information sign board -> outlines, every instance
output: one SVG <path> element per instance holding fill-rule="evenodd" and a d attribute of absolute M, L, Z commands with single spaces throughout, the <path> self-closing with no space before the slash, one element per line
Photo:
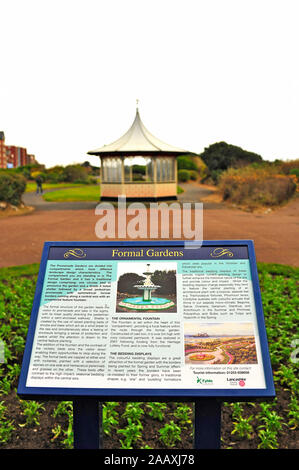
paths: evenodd
<path fill-rule="evenodd" d="M 45 242 L 17 393 L 24 398 L 76 399 L 82 397 L 93 397 L 102 401 L 113 400 L 181 399 L 185 401 L 205 397 L 231 399 L 275 397 L 253 242 L 249 240 L 222 240 L 184 246 L 184 241 L 134 242 Z"/>

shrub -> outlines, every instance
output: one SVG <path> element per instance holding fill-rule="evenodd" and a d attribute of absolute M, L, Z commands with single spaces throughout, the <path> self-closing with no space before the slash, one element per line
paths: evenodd
<path fill-rule="evenodd" d="M 132 167 L 132 171 L 136 173 L 141 175 L 145 175 L 146 173 L 146 169 L 145 165 L 141 165 L 135 164 Z"/>
<path fill-rule="evenodd" d="M 196 181 L 197 180 L 199 175 L 198 171 L 192 170 L 190 170 L 190 179 L 194 181 Z"/>
<path fill-rule="evenodd" d="M 78 181 L 82 182 L 87 180 L 88 178 L 88 172 L 85 167 L 83 167 L 79 164 L 75 165 L 69 165 L 64 168 L 64 181 L 69 182 L 73 182 Z"/>
<path fill-rule="evenodd" d="M 198 167 L 196 163 L 193 158 L 193 157 L 187 155 L 177 156 L 177 164 L 178 170 L 183 170 L 181 169 L 188 170 L 192 170 L 197 171 L 198 169 Z"/>
<path fill-rule="evenodd" d="M 223 173 L 220 178 L 219 187 L 222 193 L 223 199 L 238 204 L 245 204 L 253 207 L 261 205 L 271 206 L 278 205 L 289 199 L 293 195 L 296 190 L 295 176 L 290 176 L 281 174 L 277 174 L 275 167 L 262 168 L 258 169 L 249 166 L 241 169 L 235 169 L 231 168 Z"/>
<path fill-rule="evenodd" d="M 289 174 L 291 175 L 295 175 L 298 180 L 299 180 L 299 168 L 295 168 L 291 169 Z"/>
<path fill-rule="evenodd" d="M 43 184 L 46 180 L 47 182 L 47 174 L 44 172 L 34 171 L 36 172 L 32 172 L 31 175 L 30 179 L 32 180 L 32 179 L 36 181 L 37 176 L 38 177 L 42 180 Z"/>
<path fill-rule="evenodd" d="M 99 175 L 99 171 L 98 167 L 89 166 L 88 162 L 84 162 L 83 164 L 74 164 L 65 166 L 57 165 L 47 169 L 40 165 L 31 168 L 31 174 L 26 176 L 28 180 L 29 179 L 34 180 L 38 173 L 42 178 L 44 182 L 51 183 L 55 184 L 63 182 L 68 182 L 86 184 L 96 184 L 98 179 L 94 178 Z M 17 172 L 19 168 L 11 170 L 5 170 L 10 172 L 12 171 Z"/>
<path fill-rule="evenodd" d="M 24 177 L 20 174 L 12 174 L 1 172 L 0 175 L 0 200 L 8 203 L 14 205 L 18 206 L 22 202 L 21 198 L 26 188 L 26 181 Z"/>
<path fill-rule="evenodd" d="M 189 156 L 191 155 L 185 155 L 177 157 L 177 165 L 178 171 L 183 170 L 188 170 L 190 173 L 190 179 L 193 180 L 198 180 L 198 179 L 202 182 L 208 178 L 209 174 L 209 170 L 207 166 L 204 162 L 199 155 L 195 155 Z"/>
<path fill-rule="evenodd" d="M 247 165 L 254 162 L 262 162 L 262 158 L 260 155 L 244 150 L 240 147 L 235 146 L 224 142 L 219 142 L 209 146 L 209 147 L 204 149 L 204 152 L 200 156 L 205 163 L 208 167 L 210 171 L 217 170 L 225 170 L 230 167 L 237 167 Z"/>
<path fill-rule="evenodd" d="M 65 179 L 64 167 L 60 166 L 56 166 L 51 168 L 46 171 L 46 181 L 50 183 L 59 183 L 64 181 Z"/>
<path fill-rule="evenodd" d="M 281 161 L 278 163 L 281 169 L 281 172 L 285 174 L 294 174 L 297 176 L 298 176 L 299 168 L 299 159 L 295 160 Z"/>
<path fill-rule="evenodd" d="M 207 166 L 199 156 L 195 157 L 194 156 L 194 160 L 196 161 L 198 167 L 198 171 L 200 179 L 201 182 L 205 181 L 205 180 L 209 175 L 209 170 Z"/>
<path fill-rule="evenodd" d="M 213 181 L 216 185 L 218 184 L 220 179 L 223 172 L 223 170 L 212 170 L 210 173 L 210 175 Z"/>
<path fill-rule="evenodd" d="M 16 173 L 14 174 L 19 174 L 23 175 L 26 179 L 30 179 L 31 175 L 32 172 L 37 171 L 42 171 L 44 167 L 44 165 L 41 165 L 37 163 L 37 164 L 24 165 L 10 169 L 9 168 L 9 172 Z"/>
<path fill-rule="evenodd" d="M 190 171 L 185 169 L 181 169 L 179 170 L 178 171 L 178 180 L 181 182 L 185 182 L 189 181 L 190 177 Z"/>
<path fill-rule="evenodd" d="M 98 184 L 98 179 L 94 177 L 89 177 L 89 181 L 88 179 L 89 184 L 95 185 Z"/>
<path fill-rule="evenodd" d="M 144 175 L 140 173 L 135 173 L 135 171 L 132 175 L 132 180 L 135 181 L 145 181 L 145 179 Z"/>

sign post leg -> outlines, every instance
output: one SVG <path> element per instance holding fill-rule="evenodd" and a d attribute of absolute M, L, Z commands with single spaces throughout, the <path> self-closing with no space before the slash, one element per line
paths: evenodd
<path fill-rule="evenodd" d="M 73 401 L 73 420 L 74 442 L 74 449 L 100 449 L 102 446 L 102 406 L 96 399 L 88 399 L 77 399 Z"/>
<path fill-rule="evenodd" d="M 220 449 L 221 431 L 221 402 L 216 399 L 203 399 L 195 401 L 194 422 L 194 449 Z"/>

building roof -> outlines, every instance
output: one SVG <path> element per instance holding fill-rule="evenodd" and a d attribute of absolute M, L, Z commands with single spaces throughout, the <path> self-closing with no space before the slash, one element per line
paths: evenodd
<path fill-rule="evenodd" d="M 135 118 L 130 128 L 122 137 L 110 144 L 97 149 L 86 152 L 90 155 L 106 156 L 127 155 L 125 156 L 134 155 L 176 155 L 189 154 L 190 152 L 183 149 L 172 146 L 163 142 L 151 134 L 142 123 L 138 109 L 137 108 Z"/>

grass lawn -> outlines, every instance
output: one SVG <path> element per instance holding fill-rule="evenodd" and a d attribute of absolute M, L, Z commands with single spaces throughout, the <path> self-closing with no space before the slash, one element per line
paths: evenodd
<path fill-rule="evenodd" d="M 44 200 L 50 202 L 62 202 L 85 201 L 99 201 L 100 197 L 100 185 L 80 185 L 80 186 L 61 189 L 52 192 L 46 193 L 43 196 Z"/>
<path fill-rule="evenodd" d="M 43 183 L 43 185 L 42 185 L 44 190 L 51 189 L 67 188 L 70 187 L 79 186 L 80 184 L 63 182 L 64 183 Z M 36 190 L 36 183 L 34 182 L 27 182 L 26 187 L 26 191 L 24 192 L 35 192 Z M 81 184 L 80 185 L 81 186 L 82 186 Z"/>
<path fill-rule="evenodd" d="M 100 201 L 100 189 L 99 185 L 85 185 L 73 183 L 43 183 L 43 190 L 55 189 L 55 191 L 44 194 L 43 195 L 44 200 L 48 202 L 63 202 L 96 201 Z M 26 186 L 26 192 L 36 192 L 36 183 L 32 182 L 28 182 Z M 177 194 L 183 193 L 184 191 L 179 185 L 177 188 Z"/>
<path fill-rule="evenodd" d="M 258 268 L 263 305 L 271 359 L 277 396 L 273 402 L 247 402 L 224 403 L 222 414 L 221 447 L 233 449 L 265 449 L 298 448 L 299 411 L 298 394 L 298 361 L 292 359 L 299 336 L 297 325 L 298 315 L 298 289 L 299 269 L 280 265 L 259 263 Z M 4 342 L 5 352 L 5 362 L 0 365 L 0 449 L 27 448 L 60 449 L 73 447 L 72 422 L 73 418 L 72 401 L 55 401 L 39 402 L 19 399 L 16 392 L 36 283 L 39 264 L 0 269 L 0 339 Z M 109 449 L 128 448 L 157 448 L 192 449 L 192 403 L 166 403 L 148 402 L 134 403 L 106 402 L 103 406 L 104 447 Z M 168 436 L 167 424 L 174 432 Z M 133 424 L 139 433 L 132 434 Z"/>

